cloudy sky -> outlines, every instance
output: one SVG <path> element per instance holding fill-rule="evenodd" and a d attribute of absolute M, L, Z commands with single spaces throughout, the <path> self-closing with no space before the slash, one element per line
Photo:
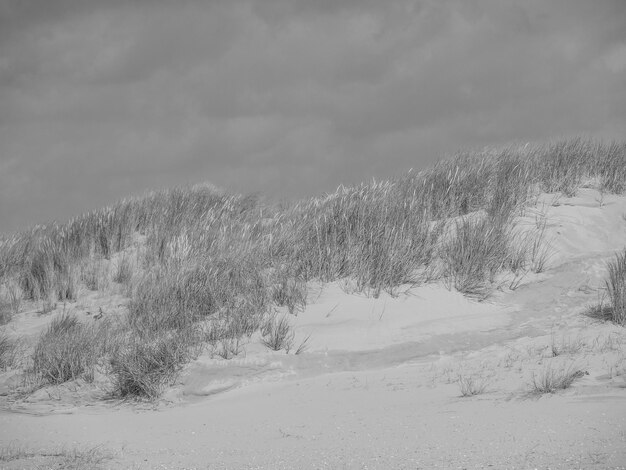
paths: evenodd
<path fill-rule="evenodd" d="M 296 198 L 332 190 L 339 184 L 383 178 L 430 165 L 435 159 L 462 149 L 515 141 L 539 140 L 575 134 L 623 139 L 626 128 L 626 0 L 243 0 L 1 0 L 0 5 L 0 232 L 17 230 L 34 223 L 65 218 L 145 190 L 208 181 L 236 192 L 262 192 L 273 198 Z"/>

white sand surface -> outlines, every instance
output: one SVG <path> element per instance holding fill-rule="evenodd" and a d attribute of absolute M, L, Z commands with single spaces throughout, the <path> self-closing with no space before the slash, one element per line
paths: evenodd
<path fill-rule="evenodd" d="M 133 403 L 106 400 L 89 384 L 75 383 L 42 390 L 24 400 L 0 396 L 0 444 L 21 446 L 40 454 L 62 447 L 84 449 L 98 446 L 112 457 L 101 465 L 105 468 L 168 469 L 196 468 L 235 469 L 389 469 L 396 468 L 593 469 L 626 468 L 626 329 L 584 316 L 585 308 L 601 300 L 606 261 L 626 244 L 626 199 L 583 188 L 575 199 L 545 195 L 520 223 L 533 224 L 537 216 L 544 217 L 553 253 L 545 273 L 529 276 L 514 290 L 504 288 L 480 303 L 438 284 L 400 290 L 396 297 L 383 293 L 377 298 L 350 293 L 349 283 L 341 282 L 320 286 L 312 285 L 307 310 L 288 316 L 296 330 L 296 344 L 309 337 L 307 351 L 298 355 L 269 351 L 254 335 L 238 357 L 227 360 L 204 355 L 187 367 L 162 401 Z M 550 370 L 568 370 L 581 372 L 570 388 L 551 394 L 533 394 L 533 382 Z M 41 456 L 0 462 L 0 468 L 52 468 L 54 457 Z M 35 313 L 24 313 L 14 326 L 34 334 L 39 324 Z M 474 396 L 462 397 L 463 384 L 470 383 L 483 390 Z M 11 381 L 10 373 L 3 374 L 0 383 Z"/>

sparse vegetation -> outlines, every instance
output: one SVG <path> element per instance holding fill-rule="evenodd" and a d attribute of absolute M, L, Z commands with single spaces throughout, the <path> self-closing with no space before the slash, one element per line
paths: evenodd
<path fill-rule="evenodd" d="M 13 444 L 0 447 L 0 462 L 32 461 L 36 464 L 36 468 L 60 468 L 72 470 L 92 469 L 96 470 L 104 467 L 104 463 L 112 458 L 110 454 L 99 447 L 95 447 L 83 450 L 76 448 L 61 448 L 49 450 L 40 450 L 36 451 Z"/>
<path fill-rule="evenodd" d="M 229 338 L 227 337 L 225 338 L 221 338 L 215 346 L 213 352 L 217 355 L 227 360 L 237 356 L 243 351 L 241 339 L 240 337 L 233 337 Z"/>
<path fill-rule="evenodd" d="M 480 394 L 484 392 L 487 386 L 487 382 L 485 379 L 471 375 L 465 375 L 459 374 L 458 379 L 458 383 L 461 393 L 462 397 L 468 397 Z"/>
<path fill-rule="evenodd" d="M 424 172 L 411 172 L 395 180 L 339 188 L 335 193 L 284 206 L 275 206 L 251 197 L 226 194 L 207 185 L 157 192 L 77 217 L 64 224 L 53 223 L 0 239 L 0 279 L 14 283 L 25 300 L 41 302 L 44 312 L 52 311 L 57 302 L 75 301 L 83 284 L 90 290 L 109 289 L 112 280 L 123 284 L 130 299 L 128 315 L 120 323 L 120 346 L 105 353 L 119 394 L 155 396 L 193 356 L 199 342 L 222 346 L 226 358 L 235 354 L 231 344 L 261 329 L 269 346 L 285 349 L 289 336 L 279 322 L 269 327 L 265 320 L 278 305 L 294 315 L 306 306 L 308 281 L 326 282 L 350 278 L 356 290 L 378 296 L 383 290 L 394 296 L 402 285 L 415 285 L 440 278 L 461 292 L 485 297 L 499 284 L 498 275 L 510 271 L 518 279 L 526 270 L 544 271 L 549 254 L 544 241 L 545 223 L 524 234 L 515 226 L 515 219 L 541 190 L 573 195 L 583 180 L 595 179 L 603 193 L 622 193 L 626 188 L 626 143 L 602 143 L 578 138 L 545 145 L 512 146 L 457 155 Z M 87 340 L 93 333 L 88 327 L 64 317 L 63 324 L 54 324 L 40 340 L 34 357 L 37 373 L 54 383 L 81 375 L 93 367 L 91 348 L 79 355 L 70 344 Z M 611 281 L 613 309 L 623 324 L 624 289 Z M 623 268 L 618 264 L 611 278 L 623 283 Z M 219 324 L 207 334 L 206 323 Z"/>
<path fill-rule="evenodd" d="M 573 339 L 569 337 L 561 337 L 561 340 L 557 342 L 556 338 L 553 333 L 551 336 L 550 352 L 552 357 L 556 357 L 565 354 L 575 354 L 581 350 L 583 346 L 583 341 L 579 338 Z"/>
<path fill-rule="evenodd" d="M 536 394 L 555 393 L 556 391 L 569 388 L 576 379 L 585 376 L 585 372 L 575 368 L 572 364 L 557 369 L 549 362 L 542 370 L 537 373 L 533 373 L 532 380 L 532 392 Z"/>
<path fill-rule="evenodd" d="M 612 321 L 612 307 L 601 301 L 600 303 L 588 306 L 586 310 L 586 315 L 592 318 L 604 321 Z"/>
<path fill-rule="evenodd" d="M 295 334 L 291 325 L 285 316 L 278 318 L 273 315 L 262 329 L 262 341 L 265 346 L 275 351 L 284 350 L 288 353 L 292 349 L 294 340 Z"/>

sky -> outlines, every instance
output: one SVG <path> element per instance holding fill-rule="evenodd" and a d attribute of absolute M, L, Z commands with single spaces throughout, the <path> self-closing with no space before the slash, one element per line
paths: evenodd
<path fill-rule="evenodd" d="M 171 0 L 0 0 L 0 232 L 18 231 L 34 224 L 65 219 L 147 190 L 209 182 L 233 192 L 261 193 L 272 199 L 295 199 L 332 191 L 335 187 L 401 175 L 411 168 L 422 169 L 457 151 L 511 142 L 540 141 L 574 135 L 623 140 L 626 127 L 626 0 Z"/>

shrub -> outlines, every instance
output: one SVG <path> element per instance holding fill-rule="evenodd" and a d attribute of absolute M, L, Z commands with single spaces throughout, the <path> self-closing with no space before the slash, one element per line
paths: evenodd
<path fill-rule="evenodd" d="M 605 282 L 609 298 L 611 302 L 611 317 L 612 321 L 623 326 L 626 325 L 626 248 L 622 253 L 618 253 L 612 261 L 608 263 L 608 278 Z"/>
<path fill-rule="evenodd" d="M 40 336 L 32 356 L 32 371 L 43 380 L 50 383 L 57 384 L 76 379 L 82 376 L 89 380 L 93 377 L 93 370 L 100 356 L 101 350 L 100 336 L 96 328 L 80 322 L 75 315 L 65 313 L 52 320 L 46 331 Z"/>

